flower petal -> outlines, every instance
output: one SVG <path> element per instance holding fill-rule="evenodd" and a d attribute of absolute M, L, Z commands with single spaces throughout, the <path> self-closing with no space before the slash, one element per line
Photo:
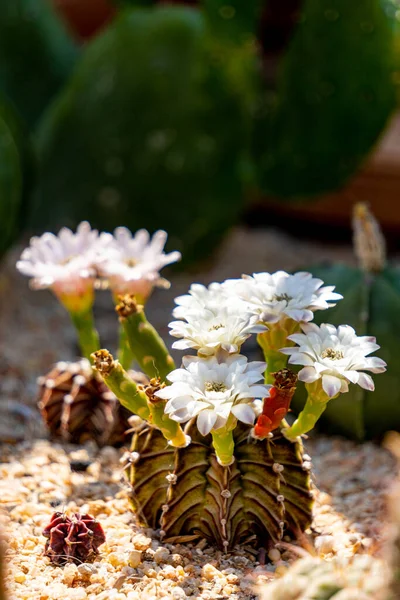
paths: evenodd
<path fill-rule="evenodd" d="M 205 436 L 209 434 L 211 430 L 214 426 L 217 420 L 217 416 L 214 411 L 210 410 L 204 410 L 197 416 L 197 427 L 201 435 Z"/>
<path fill-rule="evenodd" d="M 254 410 L 247 404 L 242 403 L 232 407 L 231 411 L 234 416 L 243 423 L 251 425 L 254 423 L 255 415 Z"/>
<path fill-rule="evenodd" d="M 341 387 L 341 379 L 337 377 L 329 375 L 322 375 L 322 386 L 327 395 L 331 398 L 335 396 L 340 393 Z"/>

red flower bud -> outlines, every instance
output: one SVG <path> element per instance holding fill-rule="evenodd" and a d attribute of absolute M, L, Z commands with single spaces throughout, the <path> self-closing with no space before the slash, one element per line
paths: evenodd
<path fill-rule="evenodd" d="M 288 369 L 284 369 L 272 374 L 275 378 L 274 385 L 270 392 L 270 396 L 264 399 L 262 412 L 257 419 L 254 429 L 254 433 L 256 437 L 261 438 L 267 437 L 269 433 L 276 429 L 288 412 L 292 398 L 296 389 L 297 375 Z"/>

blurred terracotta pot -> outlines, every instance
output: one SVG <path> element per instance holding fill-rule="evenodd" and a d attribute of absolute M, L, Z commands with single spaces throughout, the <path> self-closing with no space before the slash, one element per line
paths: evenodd
<path fill-rule="evenodd" d="M 52 0 L 56 9 L 62 16 L 71 31 L 78 40 L 85 40 L 90 38 L 103 28 L 111 21 L 117 11 L 110 0 Z"/>

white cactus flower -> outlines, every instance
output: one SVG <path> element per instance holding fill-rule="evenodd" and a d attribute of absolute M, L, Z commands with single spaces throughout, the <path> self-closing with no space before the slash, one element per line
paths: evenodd
<path fill-rule="evenodd" d="M 18 270 L 31 278 L 30 285 L 35 289 L 51 288 L 58 295 L 64 296 L 73 295 L 82 295 L 93 288 L 96 275 L 95 262 L 98 240 L 98 234 L 97 230 L 92 230 L 88 222 L 81 222 L 75 234 L 69 228 L 63 228 L 57 235 L 47 232 L 40 237 L 33 237 L 30 241 L 30 246 L 23 251 L 19 260 L 16 265 Z"/>
<path fill-rule="evenodd" d="M 178 261 L 182 258 L 180 252 L 176 251 L 166 254 L 164 252 L 164 247 L 167 240 L 167 233 L 161 230 L 156 231 L 151 239 L 147 230 L 143 229 L 137 231 L 134 236 L 126 227 L 120 227 L 114 230 L 114 235 L 106 233 L 101 234 L 100 239 L 102 246 L 97 263 L 101 276 L 108 280 L 110 286 L 114 293 L 119 294 L 130 293 L 135 294 L 145 300 L 155 286 L 167 287 L 169 283 L 159 275 L 160 270 L 167 265 Z"/>
<path fill-rule="evenodd" d="M 265 326 L 259 323 L 259 317 L 245 311 L 245 306 L 242 311 L 235 307 L 223 306 L 219 305 L 218 310 L 201 309 L 187 317 L 187 321 L 174 321 L 169 324 L 171 335 L 182 339 L 173 343 L 172 348 L 183 350 L 190 348 L 196 349 L 200 355 L 213 355 L 220 349 L 224 350 L 229 353 L 238 353 L 243 343 L 254 333 L 260 333 L 266 330 Z"/>
<path fill-rule="evenodd" d="M 228 304 L 232 306 L 233 302 L 238 301 L 236 297 L 229 293 L 222 284 L 214 282 L 207 287 L 201 284 L 195 283 L 190 286 L 189 293 L 175 298 L 175 302 L 178 306 L 175 307 L 172 314 L 174 318 L 180 319 L 184 319 L 196 317 L 199 313 L 205 309 L 211 313 L 218 314 L 222 307 Z"/>
<path fill-rule="evenodd" d="M 386 369 L 386 363 L 380 358 L 367 356 L 379 348 L 374 337 L 364 336 L 357 336 L 355 331 L 350 325 L 342 325 L 337 328 L 333 325 L 323 324 L 319 328 L 316 324 L 308 323 L 301 325 L 303 332 L 290 335 L 288 339 L 296 343 L 297 347 L 284 348 L 279 351 L 290 356 L 289 363 L 303 365 L 298 374 L 299 380 L 310 384 L 321 378 L 323 391 L 331 398 L 335 396 L 340 392 L 348 392 L 348 382 L 360 385 L 363 389 L 374 391 L 374 383 L 370 375 L 362 371 L 367 370 L 373 373 L 383 373 Z"/>
<path fill-rule="evenodd" d="M 276 323 L 283 318 L 288 317 L 297 322 L 307 322 L 312 320 L 314 311 L 326 309 L 335 305 L 336 301 L 343 297 L 339 294 L 334 292 L 334 286 L 323 286 L 323 281 L 314 277 L 308 272 L 299 272 L 292 275 L 280 270 L 273 274 L 265 273 L 257 273 L 252 276 L 243 275 L 242 279 L 227 280 L 223 285 L 229 294 L 238 296 L 241 300 L 246 302 L 248 306 L 254 313 L 259 315 L 260 320 L 266 323 Z"/>
<path fill-rule="evenodd" d="M 178 422 L 183 423 L 197 416 L 197 426 L 201 435 L 206 435 L 226 425 L 230 415 L 243 422 L 250 425 L 254 423 L 257 409 L 253 401 L 268 396 L 271 386 L 258 383 L 262 379 L 267 364 L 260 362 L 248 362 L 246 357 L 239 355 L 226 355 L 222 360 L 214 356 L 206 358 L 187 356 L 183 357 L 183 368 L 172 371 L 166 378 L 173 384 L 156 392 L 157 397 L 167 400 L 165 413 Z"/>

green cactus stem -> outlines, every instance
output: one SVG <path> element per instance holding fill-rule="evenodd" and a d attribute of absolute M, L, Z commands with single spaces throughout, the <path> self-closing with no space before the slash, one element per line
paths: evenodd
<path fill-rule="evenodd" d="M 175 364 L 166 347 L 163 341 L 153 326 L 148 322 L 143 309 L 143 306 L 137 303 L 134 296 L 128 294 L 119 297 L 119 303 L 116 308 L 121 324 L 124 328 L 133 355 L 142 370 L 151 378 L 155 378 L 159 377 L 162 381 L 175 368 Z"/>
<path fill-rule="evenodd" d="M 101 375 L 104 381 L 109 388 L 115 395 L 124 407 L 143 419 L 148 421 L 150 417 L 150 413 L 147 402 L 147 397 L 144 391 L 132 380 L 124 369 L 113 357 L 111 353 L 104 349 L 95 352 L 91 355 L 94 365 L 95 370 Z"/>
<path fill-rule="evenodd" d="M 283 437 L 279 428 L 266 440 L 255 440 L 250 435 L 251 428 L 240 423 L 233 432 L 235 447 L 235 462 L 229 467 L 223 467 L 218 463 L 212 443 L 212 436 L 201 436 L 193 420 L 185 426 L 185 433 L 191 437 L 192 443 L 183 450 L 166 447 L 164 438 L 155 428 L 145 427 L 135 433 L 130 454 L 127 459 L 126 474 L 131 484 L 131 502 L 142 524 L 157 529 L 161 527 L 161 535 L 165 541 L 177 543 L 203 537 L 224 551 L 232 549 L 236 544 L 249 543 L 256 547 L 265 546 L 279 542 L 285 534 L 295 538 L 311 524 L 312 496 L 310 485 L 310 465 L 308 457 L 304 456 L 301 441 L 292 442 Z"/>
<path fill-rule="evenodd" d="M 122 365 L 124 369 L 129 369 L 135 357 L 130 347 L 127 335 L 124 327 L 120 322 L 119 331 L 118 359 L 118 362 Z"/>
<path fill-rule="evenodd" d="M 265 382 L 269 384 L 274 384 L 274 373 L 285 369 L 287 364 L 287 356 L 281 353 L 279 349 L 294 345 L 294 343 L 287 339 L 288 336 L 300 330 L 299 323 L 289 318 L 283 318 L 278 323 L 268 324 L 267 322 L 268 330 L 257 335 L 257 341 L 263 352 L 265 360 L 267 364 L 267 368 L 265 372 Z"/>
<path fill-rule="evenodd" d="M 164 440 L 164 445 L 166 440 L 174 447 L 183 447 L 187 446 L 190 440 L 183 432 L 180 425 L 168 417 L 164 412 L 165 403 L 154 397 L 154 392 L 162 386 L 159 380 L 151 380 L 148 386 L 137 385 L 119 363 L 113 357 L 109 351 L 102 349 L 92 354 L 95 369 L 102 377 L 104 381 L 109 388 L 116 396 L 123 406 L 160 430 Z"/>
<path fill-rule="evenodd" d="M 234 460 L 234 445 L 233 432 L 225 427 L 218 430 L 211 432 L 212 438 L 212 442 L 216 455 L 217 460 L 220 465 L 224 467 L 227 467 L 233 464 Z"/>
<path fill-rule="evenodd" d="M 79 310 L 69 310 L 70 317 L 77 332 L 79 344 L 82 352 L 82 356 L 90 360 L 91 355 L 100 348 L 100 342 L 98 333 L 94 325 L 92 307 L 90 304 L 90 307 Z M 63 302 L 68 311 L 68 303 Z"/>
<path fill-rule="evenodd" d="M 144 387 L 148 400 L 148 404 L 150 412 L 150 421 L 164 436 L 170 443 L 173 447 L 186 447 L 190 440 L 183 432 L 181 427 L 177 422 L 170 418 L 165 413 L 165 409 L 166 401 L 162 400 L 155 395 L 155 392 L 164 387 L 166 383 L 162 383 L 160 379 L 150 379 L 150 384 Z"/>
<path fill-rule="evenodd" d="M 303 409 L 291 427 L 285 429 L 284 434 L 288 439 L 293 439 L 306 433 L 312 429 L 326 408 L 328 403 L 332 398 L 329 397 L 322 388 L 321 379 L 305 385 L 308 394 L 306 403 Z"/>

